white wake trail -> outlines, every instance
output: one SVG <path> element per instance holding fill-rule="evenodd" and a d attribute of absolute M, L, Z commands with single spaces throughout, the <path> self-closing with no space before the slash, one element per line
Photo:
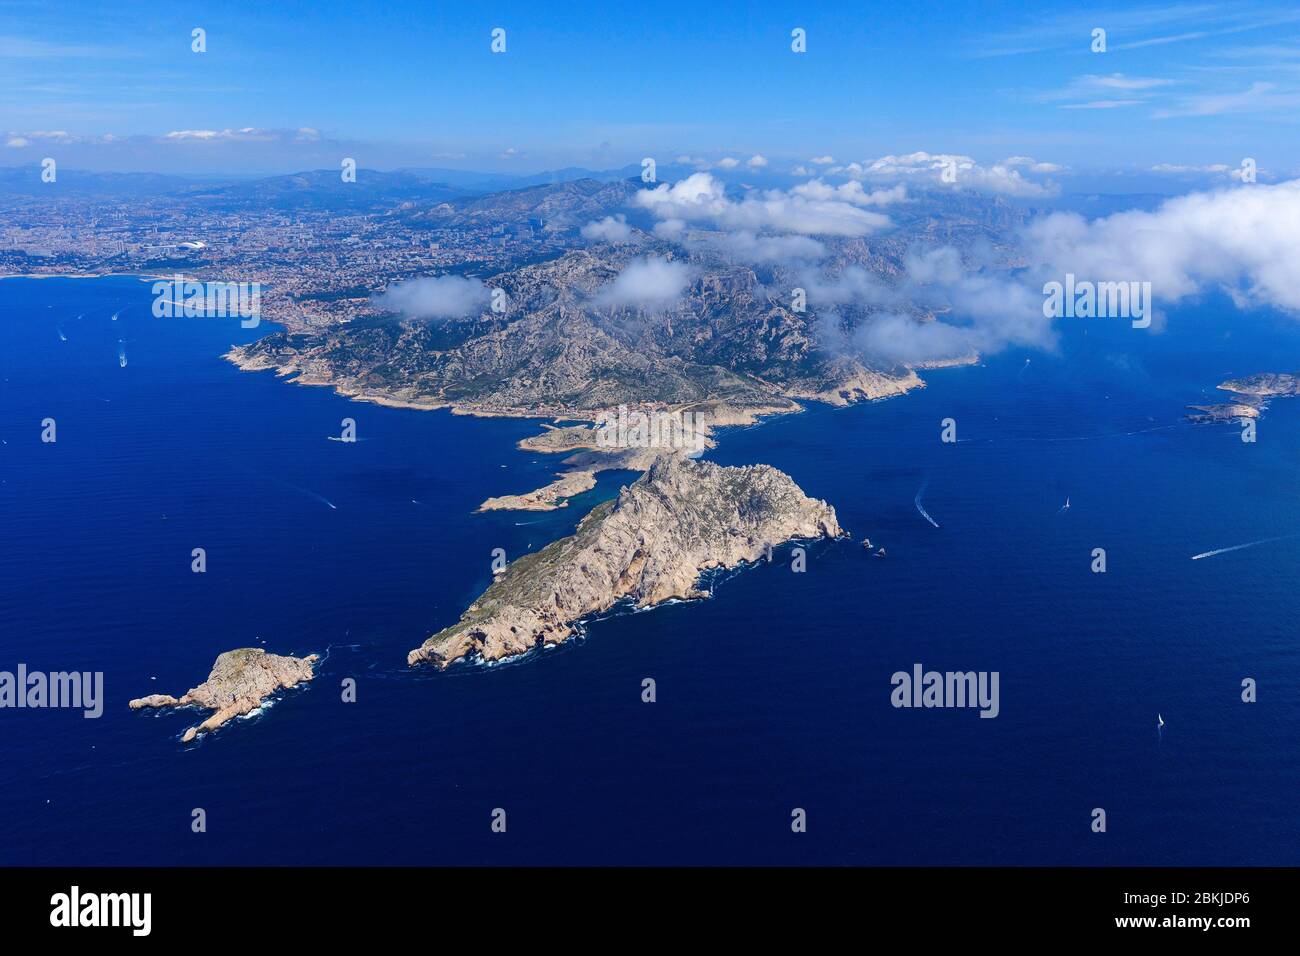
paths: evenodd
<path fill-rule="evenodd" d="M 915 506 L 920 514 L 936 529 L 940 527 L 939 525 L 924 508 L 921 503 L 921 499 L 928 485 L 928 480 L 918 492 L 914 500 Z"/>
<path fill-rule="evenodd" d="M 1272 542 L 1298 537 L 1294 534 L 1267 538 L 1238 545 L 1209 551 L 1192 556 L 1190 560 L 1198 560 L 1226 553 L 1233 552 Z"/>

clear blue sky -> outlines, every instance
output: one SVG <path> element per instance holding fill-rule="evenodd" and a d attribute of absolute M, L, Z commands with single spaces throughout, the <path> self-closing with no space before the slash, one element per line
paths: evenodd
<path fill-rule="evenodd" d="M 476 3 L 398 2 L 222 3 L 0 2 L 0 166 L 33 161 L 55 149 L 76 166 L 113 169 L 283 171 L 335 164 L 340 153 L 374 168 L 414 165 L 529 171 L 566 165 L 619 166 L 643 157 L 754 155 L 792 162 L 830 154 L 845 162 L 917 150 L 968 154 L 982 161 L 1020 154 L 1077 168 L 1238 162 L 1246 154 L 1279 171 L 1300 166 L 1300 7 L 1293 3 L 1168 3 L 1102 6 L 968 0 L 897 3 Z M 507 30 L 507 53 L 495 56 L 488 48 L 493 27 Z M 790 30 L 806 28 L 808 53 L 792 53 Z M 1107 29 L 1107 53 L 1090 52 L 1092 28 Z M 206 29 L 208 53 L 190 52 L 192 28 Z"/>

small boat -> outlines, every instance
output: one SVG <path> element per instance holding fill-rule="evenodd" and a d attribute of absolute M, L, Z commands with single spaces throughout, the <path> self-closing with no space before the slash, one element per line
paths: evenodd
<path fill-rule="evenodd" d="M 1158 728 L 1163 728 L 1164 722 L 1162 717 L 1158 712 Z"/>
<path fill-rule="evenodd" d="M 873 546 L 871 540 L 866 537 L 862 543 L 863 548 L 869 551 L 871 550 Z"/>
<path fill-rule="evenodd" d="M 884 547 L 881 547 L 875 552 L 874 556 L 880 558 L 886 557 L 886 551 Z"/>

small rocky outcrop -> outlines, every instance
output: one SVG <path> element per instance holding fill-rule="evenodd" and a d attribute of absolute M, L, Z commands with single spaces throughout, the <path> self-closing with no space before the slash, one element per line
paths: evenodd
<path fill-rule="evenodd" d="M 519 495 L 510 495 L 488 498 L 478 507 L 480 512 L 502 510 L 546 511 L 567 506 L 567 499 L 593 488 L 597 484 L 593 471 L 575 471 L 562 474 L 553 482 L 534 491 Z"/>
<path fill-rule="evenodd" d="M 1185 417 L 1190 421 L 1198 423 L 1235 422 L 1245 419 L 1257 419 L 1260 414 L 1259 410 L 1256 406 L 1242 402 L 1201 405 L 1187 405 L 1188 411 Z"/>
<path fill-rule="evenodd" d="M 225 652 L 218 656 L 206 681 L 190 690 L 179 699 L 166 694 L 153 694 L 130 701 L 129 706 L 132 710 L 178 706 L 198 706 L 214 713 L 197 726 L 188 728 L 182 738 L 183 742 L 190 742 L 201 732 L 214 730 L 233 718 L 249 713 L 257 708 L 269 697 L 281 689 L 290 688 L 314 678 L 313 664 L 319 659 L 314 653 L 303 658 L 271 654 L 257 648 L 243 648 Z"/>
<path fill-rule="evenodd" d="M 665 456 L 614 500 L 598 506 L 582 520 L 574 534 L 513 562 L 455 624 L 434 635 L 408 655 L 408 664 L 431 663 L 443 668 L 463 657 L 474 655 L 491 661 L 523 653 L 539 645 L 561 643 L 573 634 L 578 621 L 628 599 L 643 608 L 670 600 L 708 597 L 698 585 L 701 572 L 714 568 L 731 568 L 760 559 L 771 546 L 793 539 L 834 538 L 844 534 L 829 503 L 807 497 L 789 476 L 767 465 L 728 467 L 678 456 Z"/>

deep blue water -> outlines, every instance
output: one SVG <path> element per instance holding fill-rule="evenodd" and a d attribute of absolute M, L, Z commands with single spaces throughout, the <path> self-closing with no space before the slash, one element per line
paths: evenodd
<path fill-rule="evenodd" d="M 843 526 L 888 547 L 888 560 L 869 560 L 855 541 L 813 546 L 806 574 L 792 573 L 788 555 L 722 580 L 714 599 L 601 620 L 580 641 L 503 666 L 409 672 L 404 654 L 450 621 L 487 585 L 493 547 L 515 556 L 561 535 L 629 475 L 604 475 L 596 490 L 553 514 L 471 514 L 486 495 L 523 491 L 547 481 L 556 461 L 514 449 L 538 424 L 381 408 L 233 368 L 218 357 L 232 343 L 256 337 L 232 320 L 151 318 L 147 283 L 119 279 L 0 281 L 0 668 L 105 671 L 107 709 L 97 721 L 73 711 L 0 710 L 0 863 L 368 863 L 1295 864 L 1299 861 L 1300 537 L 1193 562 L 1194 553 L 1300 531 L 1300 402 L 1277 401 L 1264 415 L 1255 445 L 1240 442 L 1236 427 L 1185 425 L 1180 414 L 1226 376 L 1298 366 L 1300 326 L 1213 300 L 1175 312 L 1161 335 L 1102 320 L 1076 320 L 1056 355 L 1010 351 L 981 367 L 928 372 L 929 388 L 899 399 L 842 410 L 822 408 L 726 434 L 712 457 L 724 463 L 770 462 L 837 508 Z M 314 683 L 188 747 L 178 741 L 195 712 L 130 713 L 129 698 L 198 684 L 220 651 L 247 645 L 326 656 Z M 990 721 L 969 710 L 894 710 L 889 676 L 918 662 L 940 670 L 999 670 L 1002 714 Z M 344 416 L 357 419 L 359 443 L 328 442 Z M 940 419 L 956 418 L 959 444 L 939 443 Z M 207 548 L 208 574 L 190 573 L 191 548 Z M 1258 680 L 1259 703 L 1240 701 L 1242 677 Z M 808 833 L 790 832 L 791 808 L 807 809 Z M 1108 833 L 1090 832 L 1091 808 L 1107 809 Z M 1093 547 L 1107 549 L 1108 573 L 1089 572 Z M 39 442 L 44 417 L 57 419 L 58 443 Z M 640 702 L 642 678 L 657 679 L 658 702 Z M 489 831 L 494 807 L 507 809 L 507 834 Z M 194 807 L 207 810 L 208 833 L 190 832 Z M 345 677 L 357 679 L 357 703 L 340 701 Z M 913 506 L 920 487 L 937 530 Z"/>

